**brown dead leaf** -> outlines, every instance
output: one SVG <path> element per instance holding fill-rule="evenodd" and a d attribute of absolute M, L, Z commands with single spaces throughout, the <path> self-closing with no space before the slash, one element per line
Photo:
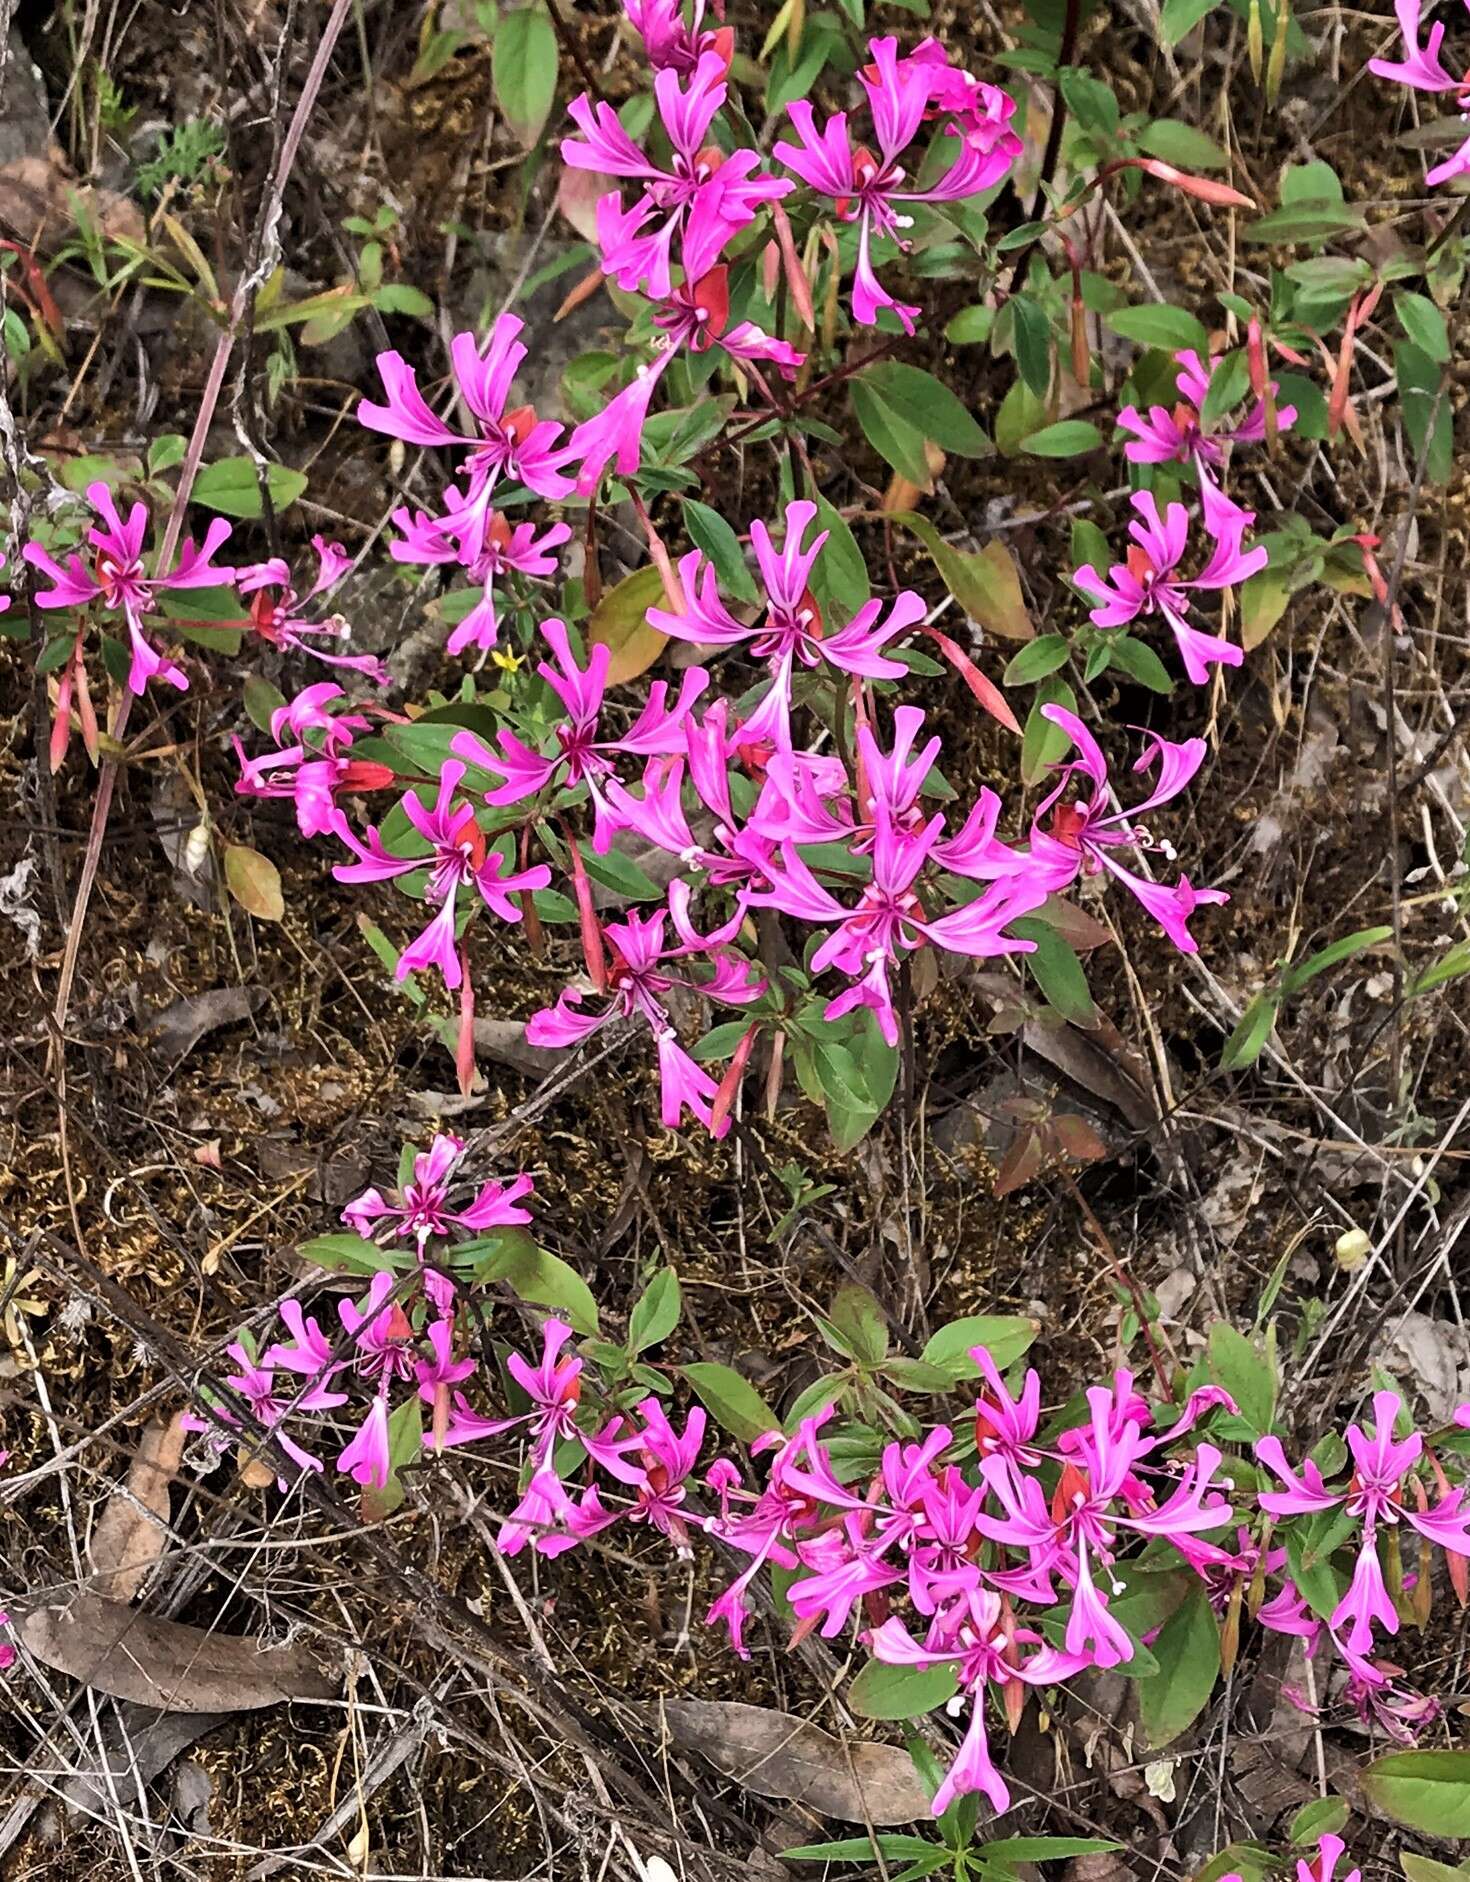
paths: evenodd
<path fill-rule="evenodd" d="M 249 1018 L 266 999 L 263 989 L 236 986 L 211 989 L 175 1001 L 150 1019 L 145 1036 L 171 1059 L 181 1059 L 210 1031 Z"/>
<path fill-rule="evenodd" d="M 111 1697 L 159 1709 L 188 1713 L 249 1711 L 291 1700 L 324 1702 L 335 1697 L 339 1682 L 324 1675 L 301 1647 L 265 1648 L 250 1640 L 151 1616 L 127 1605 L 83 1593 L 68 1602 L 34 1607 L 18 1621 L 18 1634 L 26 1649 L 45 1665 Z"/>
<path fill-rule="evenodd" d="M 758 1795 L 801 1803 L 821 1814 L 850 1822 L 870 1822 L 876 1826 L 896 1826 L 928 1817 L 931 1806 L 908 1753 L 894 1746 L 859 1740 L 840 1741 L 815 1725 L 771 1709 L 731 1702 L 665 1700 L 660 1709 L 675 1743 L 702 1756 L 726 1777 Z"/>
<path fill-rule="evenodd" d="M 526 1024 L 522 1021 L 475 1018 L 473 1027 L 475 1050 L 479 1057 L 532 1076 L 544 1076 L 558 1064 L 560 1055 L 552 1050 L 530 1046 L 525 1041 Z"/>
<path fill-rule="evenodd" d="M 179 1413 L 166 1423 L 154 1419 L 143 1430 L 125 1484 L 116 1487 L 93 1531 L 90 1545 L 94 1591 L 102 1598 L 121 1603 L 132 1601 L 167 1544 L 170 1513 L 170 1482 L 180 1463 L 185 1435 Z"/>

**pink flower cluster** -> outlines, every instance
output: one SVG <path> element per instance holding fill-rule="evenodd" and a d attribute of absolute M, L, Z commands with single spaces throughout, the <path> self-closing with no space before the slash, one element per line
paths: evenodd
<path fill-rule="evenodd" d="M 490 744 L 470 730 L 455 735 L 431 808 L 411 790 L 400 807 L 418 840 L 387 849 L 376 829 L 360 840 L 335 809 L 328 824 L 359 859 L 335 870 L 344 882 L 423 875 L 423 899 L 439 912 L 399 959 L 399 975 L 437 965 L 451 989 L 461 983 L 458 891 L 467 889 L 504 921 L 521 919 L 527 895 L 550 883 L 547 865 L 511 870 L 506 859 L 518 826 L 524 842 L 544 819 L 584 800 L 590 808 L 592 850 L 604 854 L 625 830 L 676 856 L 683 866 L 659 912 L 584 923 L 589 987 L 572 986 L 528 1023 L 528 1043 L 554 1048 L 577 1044 L 614 1016 L 645 1022 L 656 1044 L 666 1124 L 676 1124 L 686 1108 L 718 1133 L 729 1125 L 712 1111 L 718 1085 L 680 1044 L 666 997 L 679 984 L 732 1007 L 759 1001 L 767 981 L 736 947 L 750 911 L 765 909 L 828 932 L 808 961 L 813 974 L 837 973 L 846 984 L 824 1007 L 829 1020 L 866 1006 L 890 1045 L 898 1040 L 894 970 L 920 947 L 980 958 L 1030 949 L 1008 926 L 1083 876 L 1106 874 L 1131 892 L 1181 949 L 1193 950 L 1189 916 L 1222 892 L 1153 882 L 1124 860 L 1158 846 L 1139 819 L 1177 797 L 1204 761 L 1205 743 L 1151 737 L 1135 769 L 1157 771 L 1151 790 L 1132 811 L 1114 807 L 1106 759 L 1084 723 L 1058 706 L 1045 709 L 1078 750 L 1038 808 L 1024 849 L 996 837 L 1001 800 L 987 789 L 957 825 L 921 805 L 940 741 L 921 741 L 923 713 L 899 705 L 887 748 L 863 703 L 852 772 L 839 760 L 799 746 L 792 733 L 796 674 L 828 672 L 839 689 L 905 673 L 885 649 L 924 616 L 920 597 L 905 590 L 887 607 L 870 601 L 839 631 L 826 635 L 810 587 L 827 539 L 809 502 L 790 503 L 780 547 L 760 521 L 750 529 L 766 595 L 759 624 L 747 626 L 728 610 L 712 569 L 696 550 L 680 566 L 689 612 L 649 611 L 663 631 L 711 649 L 739 647 L 763 663 L 769 682 L 743 719 L 723 700 L 698 713 L 710 675 L 689 667 L 675 699 L 659 680 L 632 725 L 617 733 L 606 722 L 607 647 L 594 647 L 585 667 L 578 665 L 565 624 L 551 619 L 542 628 L 553 657 L 536 669 L 564 710 L 551 742 L 535 751 L 507 728 Z M 836 846 L 844 857 L 811 860 L 813 845 Z M 715 903 L 702 927 L 694 905 L 701 896 Z M 476 803 L 465 779 L 489 778 Z M 498 827 L 500 848 L 487 847 L 485 824 Z M 340 738 L 341 717 L 330 718 L 327 736 Z"/>
<path fill-rule="evenodd" d="M 1461 119 L 1470 123 L 1470 70 L 1457 79 L 1445 67 L 1439 54 L 1447 30 L 1443 22 L 1432 25 L 1424 42 L 1420 43 L 1421 0 L 1395 0 L 1395 11 L 1404 45 L 1405 58 L 1400 62 L 1376 57 L 1368 62 L 1370 72 L 1413 90 L 1436 94 L 1450 94 L 1455 99 Z M 1425 180 L 1431 187 L 1470 172 L 1470 136 L 1453 155 L 1427 172 Z"/>
<path fill-rule="evenodd" d="M 1330 1642 L 1350 1672 L 1349 1703 L 1404 1740 L 1435 1713 L 1380 1654 L 1439 1548 L 1460 1588 L 1470 1553 L 1470 1507 L 1390 1391 L 1374 1394 L 1371 1422 L 1346 1429 L 1347 1477 L 1333 1484 L 1311 1459 L 1293 1466 L 1275 1435 L 1255 1442 L 1255 1460 L 1284 1487 L 1245 1491 L 1208 1429 L 1237 1408 L 1220 1386 L 1198 1387 L 1181 1407 L 1154 1408 L 1125 1369 L 1086 1391 L 1082 1416 L 1043 1429 L 1041 1379 L 1033 1369 L 1007 1380 L 983 1346 L 970 1350 L 979 1388 L 963 1432 L 945 1423 L 887 1444 L 869 1479 L 841 1463 L 832 1403 L 753 1443 L 754 1481 L 726 1457 L 699 1465 L 708 1419 L 696 1406 L 679 1426 L 657 1391 L 598 1379 L 565 1320 L 546 1319 L 539 1359 L 509 1352 L 504 1366 L 522 1402 L 502 1415 L 482 1414 L 464 1389 L 488 1370 L 475 1338 L 485 1316 L 461 1309 L 487 1234 L 526 1225 L 530 1178 L 484 1185 L 454 1200 L 466 1146 L 446 1133 L 409 1163 L 397 1192 L 365 1191 L 343 1216 L 383 1262 L 360 1300 L 339 1299 L 337 1342 L 292 1299 L 281 1310 L 290 1339 L 255 1353 L 238 1341 L 230 1390 L 303 1471 L 323 1468 L 296 1421 L 347 1412 L 354 1424 L 335 1466 L 365 1488 L 380 1490 L 412 1457 L 394 1449 L 395 1391 L 429 1409 L 421 1447 L 429 1453 L 514 1435 L 522 1448 L 520 1495 L 499 1528 L 498 1547 L 555 1558 L 625 1522 L 655 1528 L 686 1556 L 703 1537 L 747 1560 L 706 1614 L 744 1656 L 756 1576 L 779 1570 L 797 1632 L 856 1638 L 882 1664 L 953 1671 L 951 1710 L 967 1718 L 962 1744 L 934 1802 L 936 1815 L 969 1791 L 1006 1810 L 1010 1791 L 990 1749 L 991 1700 L 1015 1728 L 1027 1688 L 1061 1685 L 1083 1669 L 1130 1666 L 1159 1625 L 1126 1599 L 1158 1580 L 1130 1578 L 1135 1557 L 1196 1579 L 1219 1617 L 1249 1607 L 1263 1628 L 1302 1638 L 1309 1653 Z M 1291 1571 L 1293 1532 L 1305 1524 L 1314 1537 L 1315 1579 L 1299 1586 Z M 1421 1542 L 1418 1576 L 1401 1572 L 1397 1538 L 1407 1529 Z M 214 1414 L 234 1425 L 242 1414 L 226 1402 Z"/>

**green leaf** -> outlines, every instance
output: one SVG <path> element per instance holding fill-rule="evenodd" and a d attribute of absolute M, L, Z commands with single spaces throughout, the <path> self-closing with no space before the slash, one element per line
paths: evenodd
<path fill-rule="evenodd" d="M 1316 1798 L 1298 1810 L 1287 1831 L 1289 1842 L 1296 1845 L 1315 1845 L 1323 1834 L 1339 1834 L 1350 1816 L 1350 1807 L 1344 1799 L 1334 1796 Z"/>
<path fill-rule="evenodd" d="M 286 705 L 286 699 L 277 688 L 256 673 L 246 676 L 241 699 L 247 715 L 260 731 L 270 733 L 272 715 Z"/>
<path fill-rule="evenodd" d="M 727 597 L 756 604 L 760 597 L 734 529 L 717 511 L 694 499 L 684 499 L 680 506 L 683 521 L 691 540 L 713 566 L 721 588 Z"/>
<path fill-rule="evenodd" d="M 261 518 L 264 510 L 255 463 L 248 456 L 220 460 L 201 469 L 191 490 L 191 501 L 226 515 L 247 520 Z M 269 464 L 265 475 L 273 510 L 279 512 L 297 499 L 307 487 L 307 475 L 278 464 Z"/>
<path fill-rule="evenodd" d="M 1068 658 L 1069 642 L 1064 635 L 1052 633 L 1041 636 L 1023 648 L 1008 664 L 1003 675 L 1003 684 L 1008 687 L 1036 682 L 1064 666 Z"/>
<path fill-rule="evenodd" d="M 972 1348 L 985 1347 L 999 1371 L 1004 1372 L 1029 1350 L 1039 1332 L 1039 1323 L 1029 1317 L 979 1315 L 964 1317 L 938 1329 L 925 1345 L 921 1357 L 925 1363 L 947 1372 L 957 1381 L 973 1379 L 978 1371 L 969 1355 Z"/>
<path fill-rule="evenodd" d="M 878 455 L 906 480 L 922 490 L 929 487 L 933 479 L 924 452 L 924 437 L 914 424 L 894 410 L 864 378 L 854 378 L 848 387 L 851 403 L 862 432 Z"/>
<path fill-rule="evenodd" d="M 856 1283 L 845 1283 L 837 1292 L 830 1310 L 830 1319 L 843 1340 L 845 1354 L 867 1368 L 877 1368 L 887 1356 L 889 1342 L 888 1325 L 877 1300 L 869 1290 Z"/>
<path fill-rule="evenodd" d="M 1039 399 L 1044 398 L 1049 388 L 1052 368 L 1052 341 L 1050 321 L 1044 308 L 1032 297 L 1020 293 L 1010 303 L 1013 340 L 1016 362 L 1026 388 Z"/>
<path fill-rule="evenodd" d="M 331 1271 L 368 1275 L 380 1272 L 406 1269 L 412 1258 L 409 1252 L 383 1249 L 353 1233 L 337 1232 L 319 1236 L 301 1244 L 297 1252 L 301 1258 Z"/>
<path fill-rule="evenodd" d="M 1006 639 L 1028 641 L 1035 635 L 1025 604 L 1014 559 L 999 541 L 988 542 L 977 552 L 959 551 L 943 540 L 933 522 L 915 512 L 899 512 L 891 519 L 909 528 L 923 543 L 950 593 L 970 618 L 988 631 Z"/>
<path fill-rule="evenodd" d="M 1415 462 L 1423 454 L 1427 479 L 1438 484 L 1448 481 L 1453 465 L 1452 412 L 1448 395 L 1441 395 L 1442 371 L 1432 358 L 1418 346 L 1405 342 L 1394 347 L 1395 370 L 1398 379 L 1404 427 Z"/>
<path fill-rule="evenodd" d="M 1201 419 L 1207 432 L 1245 399 L 1250 390 L 1250 369 L 1245 349 L 1241 348 L 1228 352 L 1214 368 L 1201 410 Z"/>
<path fill-rule="evenodd" d="M 1118 102 L 1110 86 L 1084 69 L 1076 67 L 1062 67 L 1058 76 L 1059 89 L 1074 118 L 1082 128 L 1104 139 L 1111 140 L 1117 136 L 1120 119 Z"/>
<path fill-rule="evenodd" d="M 933 1841 L 907 1833 L 878 1832 L 873 1836 L 838 1839 L 825 1843 L 799 1846 L 778 1852 L 781 1861 L 872 1861 L 875 1850 L 888 1861 L 902 1861 L 925 1857 L 939 1847 Z"/>
<path fill-rule="evenodd" d="M 1274 1027 L 1279 1005 L 1275 991 L 1263 990 L 1254 996 L 1243 1011 L 1240 1019 L 1227 1040 L 1221 1054 L 1220 1069 L 1226 1071 L 1240 1069 L 1255 1063 L 1264 1049 Z"/>
<path fill-rule="evenodd" d="M 925 437 L 947 452 L 972 458 L 989 457 L 993 449 L 989 438 L 957 395 L 932 374 L 914 366 L 885 359 L 868 368 L 857 382 L 872 386 L 889 408 L 911 423 Z"/>
<path fill-rule="evenodd" d="M 1281 990 L 1284 996 L 1292 995 L 1318 974 L 1370 948 L 1392 938 L 1392 926 L 1382 925 L 1341 937 L 1302 961 L 1289 966 L 1281 975 Z"/>
<path fill-rule="evenodd" d="M 861 1717 L 877 1720 L 905 1720 L 919 1717 L 945 1704 L 957 1692 L 957 1679 L 953 1662 L 927 1668 L 890 1665 L 871 1659 L 862 1668 L 851 1684 L 847 1697 L 852 1711 Z"/>
<path fill-rule="evenodd" d="M 614 848 L 600 855 L 589 848 L 584 854 L 583 860 L 587 875 L 593 880 L 619 896 L 633 902 L 664 901 L 667 891 L 657 884 L 632 860 Z"/>
<path fill-rule="evenodd" d="M 545 6 L 534 3 L 503 15 L 499 20 L 492 53 L 492 82 L 497 106 L 523 148 L 528 149 L 536 143 L 548 119 L 555 96 L 558 70 L 558 52 L 555 32 Z"/>
<path fill-rule="evenodd" d="M 1424 295 L 1401 290 L 1394 297 L 1395 311 L 1408 339 L 1435 363 L 1441 365 L 1448 364 L 1451 358 L 1450 342 L 1444 316 L 1438 307 Z"/>
<path fill-rule="evenodd" d="M 950 319 L 945 328 L 945 338 L 950 344 L 957 345 L 983 343 L 989 339 L 994 328 L 995 309 L 982 304 L 978 304 L 961 310 Z"/>
<path fill-rule="evenodd" d="M 1170 119 L 1152 121 L 1136 138 L 1137 146 L 1147 154 L 1191 171 L 1223 170 L 1228 167 L 1228 155 L 1217 142 L 1187 123 Z"/>
<path fill-rule="evenodd" d="M 1097 1015 L 1089 990 L 1085 972 L 1075 951 L 1048 921 L 1032 916 L 1018 919 L 1009 924 L 1012 932 L 1036 943 L 1035 951 L 1020 957 L 1035 979 L 1047 1003 L 1064 1018 L 1085 1029 L 1096 1025 Z"/>
<path fill-rule="evenodd" d="M 1160 18 L 1160 32 L 1163 43 L 1172 49 L 1218 5 L 1220 0 L 1164 0 Z"/>
<path fill-rule="evenodd" d="M 722 1427 L 746 1444 L 780 1428 L 780 1421 L 753 1386 L 739 1373 L 727 1365 L 715 1362 L 693 1362 L 680 1369 L 700 1401 Z"/>
<path fill-rule="evenodd" d="M 1257 1438 L 1264 1436 L 1270 1431 L 1275 1409 L 1277 1385 L 1274 1367 L 1245 1336 L 1227 1322 L 1218 1321 L 1211 1328 L 1209 1338 L 1209 1367 L 1213 1381 L 1231 1394 L 1241 1415 Z"/>
<path fill-rule="evenodd" d="M 1205 1586 L 1196 1582 L 1152 1642 L 1151 1650 L 1160 1667 L 1158 1675 L 1139 1684 L 1139 1712 L 1151 1747 L 1167 1745 L 1187 1729 L 1207 1704 L 1221 1669 L 1220 1632 Z"/>
<path fill-rule="evenodd" d="M 1104 1853 L 1124 1847 L 1118 1843 L 1098 1838 L 1054 1836 L 1018 1836 L 985 1843 L 973 1851 L 973 1857 L 982 1867 L 999 1864 L 1012 1871 L 1021 1864 L 1062 1860 L 1084 1855 Z"/>
<path fill-rule="evenodd" d="M 585 1281 L 565 1261 L 541 1248 L 521 1230 L 505 1230 L 485 1239 L 486 1251 L 474 1270 L 477 1282 L 503 1281 L 522 1299 L 547 1308 L 560 1315 L 581 1335 L 595 1335 L 598 1329 L 597 1305 Z M 478 1250 L 478 1243 L 462 1244 L 459 1255 Z"/>
<path fill-rule="evenodd" d="M 828 539 L 813 571 L 812 588 L 825 614 L 831 614 L 834 606 L 842 621 L 850 619 L 868 600 L 871 592 L 865 559 L 848 524 L 827 500 L 818 496 L 817 527 L 828 532 Z"/>
<path fill-rule="evenodd" d="M 1455 1867 L 1405 1851 L 1400 1851 L 1399 1859 L 1408 1882 L 1465 1882 L 1470 1873 L 1470 1866 Z"/>
<path fill-rule="evenodd" d="M 1020 770 L 1023 782 L 1029 785 L 1038 784 L 1065 754 L 1071 743 L 1067 733 L 1042 715 L 1041 706 L 1049 704 L 1060 705 L 1071 713 L 1076 713 L 1076 697 L 1069 685 L 1052 675 L 1039 685 L 1024 729 Z"/>
<path fill-rule="evenodd" d="M 1048 458 L 1069 458 L 1083 455 L 1100 447 L 1103 439 L 1097 426 L 1086 420 L 1062 420 L 1034 432 L 1022 440 L 1020 448 L 1027 455 Z"/>
<path fill-rule="evenodd" d="M 674 1270 L 665 1267 L 656 1274 L 633 1308 L 629 1319 L 628 1354 L 634 1356 L 665 1339 L 678 1323 L 682 1306 L 680 1285 Z"/>
<path fill-rule="evenodd" d="M 1120 668 L 1138 683 L 1161 695 L 1171 694 L 1174 687 L 1173 679 L 1153 649 L 1128 633 L 1114 631 L 1109 634 L 1107 643 L 1113 665 Z"/>
<path fill-rule="evenodd" d="M 1114 331 L 1138 344 L 1174 352 L 1192 348 L 1203 358 L 1208 357 L 1208 333 L 1200 321 L 1185 310 L 1167 305 L 1142 305 L 1117 309 L 1104 316 L 1105 323 Z"/>
<path fill-rule="evenodd" d="M 1271 1852 L 1259 1843 L 1247 1842 L 1231 1844 L 1210 1858 L 1206 1864 L 1196 1872 L 1193 1882 L 1222 1882 L 1222 1878 L 1237 1873 L 1247 1882 L 1263 1882 L 1275 1871 L 1277 1864 Z"/>
<path fill-rule="evenodd" d="M 1361 1776 L 1361 1787 L 1369 1803 L 1401 1825 L 1421 1833 L 1457 1841 L 1470 1838 L 1470 1752 L 1452 1750 L 1395 1751 L 1376 1760 Z"/>

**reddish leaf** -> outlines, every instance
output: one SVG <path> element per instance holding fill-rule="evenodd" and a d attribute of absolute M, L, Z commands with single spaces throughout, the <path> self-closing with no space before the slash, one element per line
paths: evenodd
<path fill-rule="evenodd" d="M 1000 689 L 983 674 L 959 645 L 932 626 L 924 626 L 921 631 L 935 642 L 944 656 L 955 668 L 983 708 L 1000 723 L 1017 736 L 1021 735 L 1021 728 Z"/>

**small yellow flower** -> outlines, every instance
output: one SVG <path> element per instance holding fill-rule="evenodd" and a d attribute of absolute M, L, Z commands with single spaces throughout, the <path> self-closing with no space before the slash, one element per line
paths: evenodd
<path fill-rule="evenodd" d="M 491 655 L 493 663 L 503 671 L 507 673 L 513 673 L 519 670 L 525 662 L 522 657 L 512 652 L 494 649 Z"/>

